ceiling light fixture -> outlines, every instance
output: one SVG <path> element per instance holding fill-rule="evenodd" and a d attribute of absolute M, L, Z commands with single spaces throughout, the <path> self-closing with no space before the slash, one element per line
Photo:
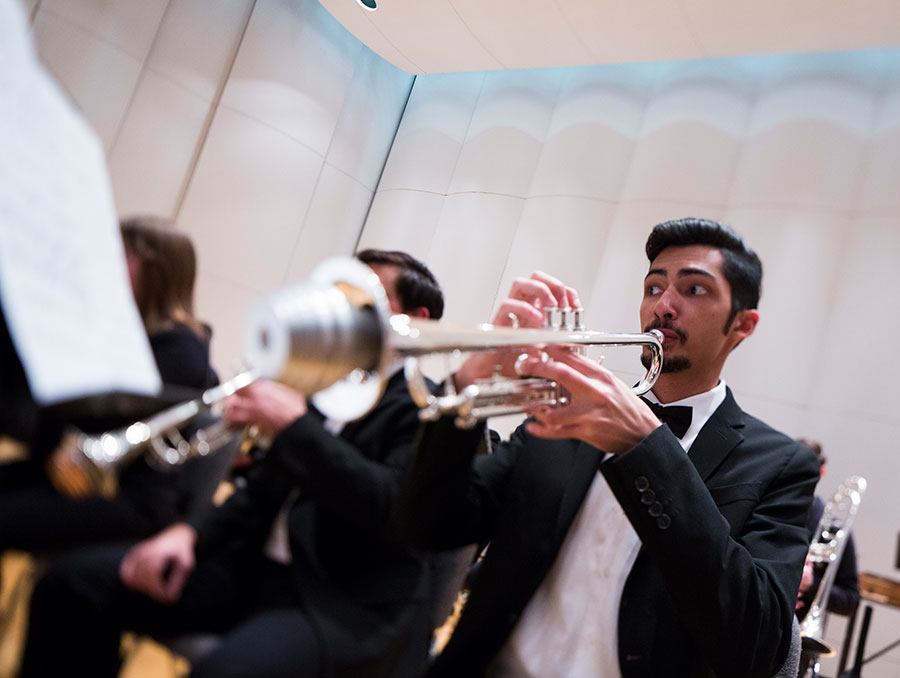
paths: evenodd
<path fill-rule="evenodd" d="M 368 11 L 375 11 L 377 7 L 376 0 L 356 0 L 359 5 L 364 9 Z"/>

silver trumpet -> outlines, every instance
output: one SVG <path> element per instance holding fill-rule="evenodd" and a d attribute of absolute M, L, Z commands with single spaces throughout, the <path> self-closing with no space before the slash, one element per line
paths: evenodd
<path fill-rule="evenodd" d="M 580 323 L 581 309 L 547 309 L 547 328 L 525 329 L 479 325 L 473 328 L 455 328 L 431 320 L 413 320 L 404 315 L 391 315 L 387 297 L 376 274 L 356 259 L 331 259 L 318 266 L 309 280 L 283 288 L 262 300 L 249 314 L 245 328 L 245 355 L 251 369 L 199 396 L 121 429 L 91 436 L 74 430 L 67 432 L 47 468 L 56 486 L 74 496 L 100 493 L 107 496 L 115 494 L 119 469 L 148 451 L 162 465 L 175 465 L 191 457 L 211 453 L 235 435 L 220 422 L 200 430 L 188 441 L 178 431 L 204 414 L 210 414 L 229 395 L 258 379 L 276 379 L 309 396 L 325 417 L 346 422 L 361 417 L 381 398 L 391 365 L 401 358 L 413 399 L 422 409 L 420 415 L 425 420 L 455 413 L 458 425 L 472 427 L 480 418 L 523 411 L 540 405 L 559 406 L 567 403 L 567 394 L 554 382 L 543 379 L 510 379 L 499 375 L 479 382 L 456 394 L 451 387 L 441 395 L 432 394 L 419 367 L 420 357 L 437 354 L 562 345 L 573 347 L 643 345 L 650 351 L 650 369 L 633 390 L 639 394 L 651 389 L 662 366 L 662 333 L 614 334 L 586 331 Z"/>
<path fill-rule="evenodd" d="M 548 322 L 543 329 L 510 328 L 484 324 L 471 328 L 454 328 L 430 321 L 414 321 L 403 315 L 391 317 L 391 324 L 395 332 L 393 340 L 396 354 L 405 357 L 404 372 L 413 399 L 420 408 L 420 418 L 431 421 L 445 415 L 456 415 L 455 424 L 461 428 L 472 428 L 480 419 L 522 412 L 540 406 L 559 407 L 568 403 L 568 394 L 554 381 L 538 378 L 510 379 L 499 374 L 476 382 L 457 393 L 448 379 L 444 395 L 436 395 L 431 392 L 419 367 L 418 357 L 439 353 L 452 353 L 461 349 L 467 352 L 554 345 L 562 345 L 580 348 L 591 346 L 621 346 L 640 345 L 647 346 L 651 352 L 650 366 L 645 375 L 632 389 L 638 396 L 649 390 L 656 381 L 662 366 L 662 335 L 657 329 L 646 333 L 607 333 L 585 330 L 578 325 L 554 324 L 551 319 L 558 312 L 564 317 L 573 309 L 546 308 Z M 579 316 L 581 309 L 574 309 Z"/>
<path fill-rule="evenodd" d="M 210 455 L 232 439 L 235 433 L 227 430 L 218 418 L 217 407 L 229 396 L 258 378 L 258 373 L 246 370 L 230 380 L 207 390 L 198 398 L 181 403 L 164 410 L 146 420 L 136 422 L 124 428 L 91 436 L 71 427 L 65 431 L 59 446 L 48 460 L 47 469 L 49 476 L 58 489 L 70 497 L 102 496 L 111 498 L 117 492 L 119 470 L 144 454 L 149 454 L 149 461 L 159 468 L 174 467 L 193 457 Z M 206 428 L 199 428 L 190 439 L 185 439 L 178 430 L 205 414 L 217 419 Z"/>
<path fill-rule="evenodd" d="M 825 570 L 814 598 L 807 614 L 800 625 L 802 650 L 815 655 L 826 656 L 833 656 L 835 651 L 824 639 L 824 635 L 828 600 L 851 527 L 868 484 L 865 478 L 855 475 L 847 478 L 840 484 L 831 498 L 826 504 L 821 518 L 817 527 L 816 536 L 808 551 L 807 560 L 815 564 L 824 564 Z"/>

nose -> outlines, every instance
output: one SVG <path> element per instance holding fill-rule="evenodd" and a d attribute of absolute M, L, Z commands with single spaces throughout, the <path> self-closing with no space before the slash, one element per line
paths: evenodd
<path fill-rule="evenodd" d="M 659 318 L 674 319 L 678 316 L 677 309 L 676 296 L 671 287 L 668 287 L 657 299 L 654 309 L 654 315 Z"/>

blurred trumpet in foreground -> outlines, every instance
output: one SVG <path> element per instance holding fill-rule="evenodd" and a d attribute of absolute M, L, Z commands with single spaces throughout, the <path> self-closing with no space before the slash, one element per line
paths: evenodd
<path fill-rule="evenodd" d="M 580 324 L 580 309 L 548 309 L 548 326 L 543 329 L 519 329 L 482 324 L 472 328 L 456 328 L 428 320 L 413 320 L 404 315 L 391 315 L 385 291 L 371 269 L 354 259 L 330 259 L 318 267 L 308 281 L 291 285 L 263 299 L 250 313 L 245 327 L 245 351 L 250 370 L 202 394 L 199 398 L 180 404 L 124 428 L 95 435 L 68 430 L 47 471 L 60 490 L 75 496 L 100 493 L 109 496 L 116 492 L 118 469 L 149 450 L 154 460 L 172 466 L 190 457 L 212 453 L 233 435 L 220 420 L 211 427 L 199 429 L 188 441 L 178 431 L 203 415 L 211 415 L 225 398 L 256 379 L 276 379 L 311 397 L 314 404 L 327 418 L 348 421 L 362 416 L 380 399 L 391 365 L 401 358 L 413 398 L 420 407 L 423 420 L 454 414 L 458 425 L 471 427 L 481 418 L 524 411 L 542 405 L 565 406 L 567 396 L 554 382 L 543 379 L 511 379 L 500 376 L 478 382 L 457 393 L 450 388 L 442 395 L 432 394 L 419 367 L 419 358 L 435 354 L 563 345 L 578 347 L 643 345 L 651 351 L 650 369 L 633 390 L 639 394 L 651 389 L 662 366 L 662 336 L 658 331 L 630 334 L 586 331 Z"/>

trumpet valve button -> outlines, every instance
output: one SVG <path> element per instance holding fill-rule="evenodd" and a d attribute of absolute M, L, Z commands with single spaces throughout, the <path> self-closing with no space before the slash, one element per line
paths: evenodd
<path fill-rule="evenodd" d="M 581 318 L 584 311 L 584 307 L 578 307 L 573 309 L 572 308 L 573 318 L 573 329 L 576 331 L 583 331 L 585 327 L 582 322 Z"/>
<path fill-rule="evenodd" d="M 561 308 L 554 306 L 547 306 L 542 308 L 545 314 L 545 328 L 558 329 L 560 326 L 557 315 Z"/>

